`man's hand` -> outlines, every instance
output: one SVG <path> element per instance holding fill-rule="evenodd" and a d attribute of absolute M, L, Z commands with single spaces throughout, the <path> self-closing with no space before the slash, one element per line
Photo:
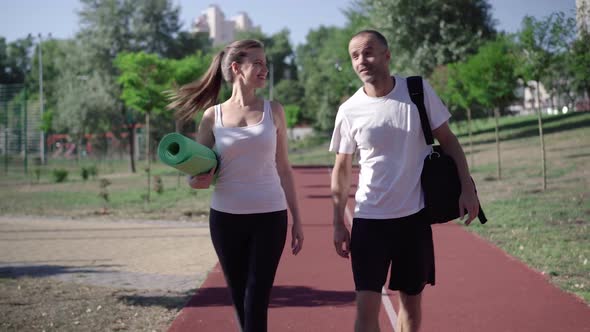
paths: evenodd
<path fill-rule="evenodd" d="M 350 234 L 346 226 L 342 223 L 338 223 L 334 225 L 334 243 L 337 254 L 344 258 L 349 258 L 350 248 Z"/>
<path fill-rule="evenodd" d="M 479 201 L 477 195 L 473 186 L 469 186 L 472 187 L 468 190 L 462 190 L 459 200 L 459 219 L 463 220 L 466 215 L 468 217 L 465 221 L 465 225 L 469 225 L 479 214 Z M 467 211 L 467 214 L 464 212 Z"/>

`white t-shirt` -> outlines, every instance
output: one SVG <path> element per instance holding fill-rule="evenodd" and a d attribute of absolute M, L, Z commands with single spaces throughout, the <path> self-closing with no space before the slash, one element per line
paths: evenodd
<path fill-rule="evenodd" d="M 412 102 L 409 96 L 405 77 L 395 76 L 395 86 L 390 93 L 382 97 L 369 97 L 362 87 L 350 98 L 340 106 L 336 117 L 334 130 L 329 151 L 346 154 L 352 154 L 359 150 L 360 173 L 356 195 L 355 218 L 384 219 L 405 217 L 421 210 L 424 206 L 424 202 L 420 179 L 424 159 L 430 150 L 424 139 L 418 109 Z M 428 83 L 424 79 L 424 99 L 430 123 L 433 130 L 446 122 L 450 117 L 450 113 Z"/>

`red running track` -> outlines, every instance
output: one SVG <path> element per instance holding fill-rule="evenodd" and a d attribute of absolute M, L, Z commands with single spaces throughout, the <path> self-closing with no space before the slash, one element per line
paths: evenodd
<path fill-rule="evenodd" d="M 425 288 L 423 299 L 423 323 L 421 331 L 462 332 L 523 332 L 590 331 L 590 307 L 574 296 L 561 291 L 549 283 L 546 278 L 482 239 L 453 223 L 433 226 L 434 233 L 437 273 L 437 286 Z M 350 262 L 336 255 L 332 242 L 332 209 L 329 188 L 329 168 L 296 168 L 294 172 L 305 235 L 304 250 L 296 257 L 290 253 L 290 233 L 278 270 L 272 294 L 269 315 L 269 332 L 294 331 L 311 332 L 352 331 L 355 313 L 354 292 Z M 217 264 L 200 288 L 175 319 L 168 332 L 198 331 L 203 332 L 239 331 L 221 270 Z M 385 310 L 381 310 L 381 331 L 393 331 L 391 320 Z M 396 292 L 389 292 L 383 303 L 391 302 L 397 308 Z"/>

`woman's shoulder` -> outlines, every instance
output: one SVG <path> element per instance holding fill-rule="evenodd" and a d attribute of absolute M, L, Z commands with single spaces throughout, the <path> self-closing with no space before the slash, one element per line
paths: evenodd
<path fill-rule="evenodd" d="M 202 120 L 204 120 L 214 122 L 215 118 L 215 106 L 210 106 L 210 107 L 206 109 L 203 113 Z"/>
<path fill-rule="evenodd" d="M 266 101 L 270 103 L 270 110 L 273 121 L 277 126 L 281 124 L 285 121 L 285 113 L 283 107 L 279 102 L 275 101 Z"/>
<path fill-rule="evenodd" d="M 268 101 L 270 104 L 271 109 L 274 115 L 275 114 L 278 112 L 280 113 L 284 112 L 283 105 L 277 101 L 273 101 L 275 100 L 271 101 Z"/>

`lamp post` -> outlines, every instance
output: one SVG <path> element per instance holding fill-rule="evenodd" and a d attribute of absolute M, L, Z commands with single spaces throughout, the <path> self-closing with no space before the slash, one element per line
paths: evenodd
<path fill-rule="evenodd" d="M 40 120 L 43 121 L 44 109 L 44 104 L 43 81 L 43 70 L 42 43 L 43 41 L 41 33 L 38 33 L 39 43 L 39 89 L 40 111 Z M 44 165 L 46 164 L 45 141 L 45 132 L 43 127 L 40 132 L 40 154 L 41 164 Z M 51 33 L 49 33 L 47 37 L 51 38 Z"/>
<path fill-rule="evenodd" d="M 273 99 L 273 94 L 274 76 L 274 69 L 272 61 L 270 63 L 269 74 L 270 78 L 269 89 L 269 100 L 272 101 Z"/>

